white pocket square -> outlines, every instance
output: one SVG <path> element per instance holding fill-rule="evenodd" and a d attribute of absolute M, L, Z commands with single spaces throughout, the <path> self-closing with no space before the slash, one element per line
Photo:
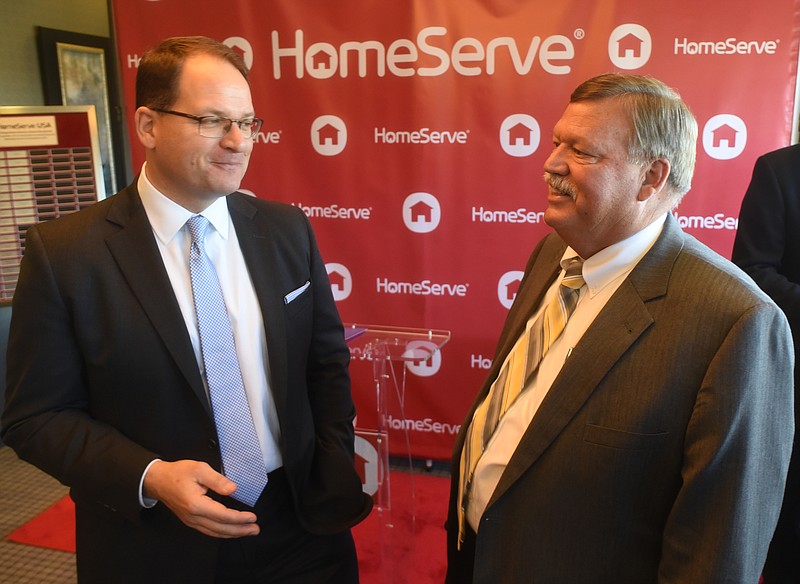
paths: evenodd
<path fill-rule="evenodd" d="M 284 303 L 287 304 L 291 303 L 294 300 L 301 294 L 309 287 L 311 283 L 310 281 L 306 281 L 306 283 L 301 286 L 288 294 L 284 297 Z"/>

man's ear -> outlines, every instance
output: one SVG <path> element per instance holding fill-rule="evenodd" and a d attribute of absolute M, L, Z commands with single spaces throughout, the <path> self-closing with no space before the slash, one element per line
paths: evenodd
<path fill-rule="evenodd" d="M 138 138 L 142 144 L 146 149 L 155 149 L 155 137 L 154 133 L 155 119 L 156 112 L 146 107 L 140 107 L 135 111 L 134 118 L 134 124 Z"/>
<path fill-rule="evenodd" d="M 645 201 L 662 190 L 666 185 L 670 173 L 671 167 L 668 159 L 662 157 L 653 161 L 645 168 L 643 180 L 638 196 L 638 201 Z"/>

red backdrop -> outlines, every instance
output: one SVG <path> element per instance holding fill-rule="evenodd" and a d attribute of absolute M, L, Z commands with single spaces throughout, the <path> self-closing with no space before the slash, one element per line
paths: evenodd
<path fill-rule="evenodd" d="M 314 225 L 343 321 L 451 330 L 452 340 L 430 365 L 408 369 L 405 408 L 390 400 L 391 451 L 405 451 L 405 427 L 414 456 L 448 459 L 452 440 L 492 358 L 496 339 L 530 250 L 549 229 L 540 219 L 546 203 L 541 168 L 550 150 L 552 128 L 576 85 L 592 75 L 614 70 L 653 75 L 678 89 L 697 117 L 701 132 L 694 186 L 676 213 L 682 226 L 725 256 L 730 254 L 740 203 L 757 155 L 790 143 L 795 98 L 800 0 L 772 0 L 768 9 L 749 0 L 675 0 L 669 10 L 634 1 L 444 0 L 367 1 L 283 0 L 112 0 L 128 120 L 133 116 L 135 71 L 138 59 L 147 48 L 166 36 L 203 34 L 239 48 L 252 68 L 251 83 L 257 114 L 265 119 L 243 187 L 255 195 L 302 206 Z M 356 361 L 351 368 L 361 424 L 368 426 L 374 402 L 371 366 Z M 143 151 L 134 143 L 134 167 L 141 166 Z"/>

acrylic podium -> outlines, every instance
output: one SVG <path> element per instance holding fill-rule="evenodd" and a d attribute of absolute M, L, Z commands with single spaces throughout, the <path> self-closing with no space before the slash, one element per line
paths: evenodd
<path fill-rule="evenodd" d="M 376 424 L 374 429 L 356 428 L 356 455 L 365 462 L 364 471 L 365 479 L 364 490 L 373 496 L 375 516 L 366 519 L 379 522 L 382 576 L 383 583 L 406 582 L 409 565 L 395 563 L 396 549 L 412 546 L 416 520 L 416 498 L 412 472 L 403 477 L 403 488 L 392 489 L 390 483 L 389 460 L 388 409 L 390 404 L 399 409 L 401 418 L 405 420 L 404 407 L 408 364 L 421 365 L 433 358 L 450 338 L 450 331 L 441 330 L 405 328 L 390 326 L 355 324 L 345 324 L 345 334 L 351 354 L 351 368 L 363 361 L 371 365 L 375 394 Z M 412 463 L 408 431 L 404 428 L 405 451 L 411 472 Z M 404 508 L 403 513 L 392 514 L 393 497 Z"/>

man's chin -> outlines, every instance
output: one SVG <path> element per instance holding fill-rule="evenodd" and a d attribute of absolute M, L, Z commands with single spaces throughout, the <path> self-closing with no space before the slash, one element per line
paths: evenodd
<path fill-rule="evenodd" d="M 548 206 L 545 210 L 543 218 L 545 223 L 552 228 L 557 230 L 558 226 L 564 223 L 565 219 L 565 213 L 563 209 L 556 208 L 552 205 L 548 205 Z"/>

